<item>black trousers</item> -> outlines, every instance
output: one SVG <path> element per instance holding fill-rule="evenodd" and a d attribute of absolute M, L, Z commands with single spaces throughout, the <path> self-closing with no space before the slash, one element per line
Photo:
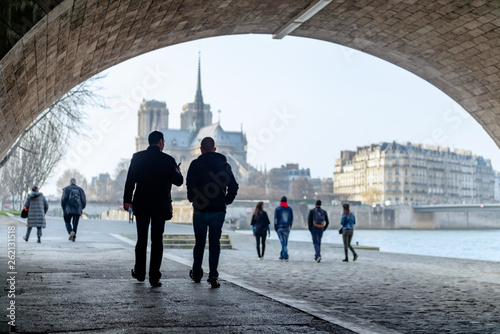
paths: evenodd
<path fill-rule="evenodd" d="M 165 219 L 144 215 L 136 215 L 137 233 L 137 241 L 135 249 L 135 269 L 136 275 L 140 278 L 144 278 L 146 272 L 147 250 L 149 227 L 151 223 L 151 247 L 149 273 L 149 282 L 156 282 L 160 280 L 161 276 L 160 267 L 161 267 L 163 252 L 163 236 L 165 223 Z"/>
<path fill-rule="evenodd" d="M 255 233 L 256 243 L 256 247 L 258 255 L 259 258 L 264 256 L 265 251 L 266 239 L 267 231 L 263 230 L 265 231 L 256 231 Z M 260 246 L 260 242 L 262 245 L 262 251 L 261 253 Z"/>

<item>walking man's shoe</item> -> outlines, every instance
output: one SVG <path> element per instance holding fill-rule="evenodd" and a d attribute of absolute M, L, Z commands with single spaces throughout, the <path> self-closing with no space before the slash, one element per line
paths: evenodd
<path fill-rule="evenodd" d="M 145 276 L 143 276 L 139 277 L 136 273 L 134 269 L 132 269 L 131 272 L 132 277 L 136 279 L 140 282 L 143 282 L 145 280 Z"/>
<path fill-rule="evenodd" d="M 26 236 L 23 236 L 23 239 L 27 242 L 28 242 L 28 238 L 27 240 Z"/>
<path fill-rule="evenodd" d="M 158 281 L 154 282 L 150 282 L 152 288 L 161 287 L 162 285 L 162 283 Z"/>
<path fill-rule="evenodd" d="M 71 241 L 74 241 L 75 232 L 73 231 L 71 231 L 69 235 L 69 239 L 67 240 Z"/>
<path fill-rule="evenodd" d="M 195 278 L 194 275 L 194 271 L 191 269 L 189 273 L 190 278 L 196 283 L 200 283 L 201 279 L 202 278 Z"/>
<path fill-rule="evenodd" d="M 214 279 L 209 279 L 207 280 L 210 285 L 211 283 L 211 287 L 214 288 L 219 288 L 220 286 L 220 284 L 217 278 L 212 278 Z"/>
<path fill-rule="evenodd" d="M 321 257 L 318 257 L 316 261 L 318 262 L 316 263 L 320 263 L 321 261 Z"/>
<path fill-rule="evenodd" d="M 356 261 L 358 257 L 357 253 L 356 255 L 355 253 L 354 256 L 353 261 Z"/>
<path fill-rule="evenodd" d="M 41 243 L 41 237 L 38 237 L 37 243 Z"/>
<path fill-rule="evenodd" d="M 348 262 L 348 258 L 347 258 L 341 261 L 345 262 Z"/>

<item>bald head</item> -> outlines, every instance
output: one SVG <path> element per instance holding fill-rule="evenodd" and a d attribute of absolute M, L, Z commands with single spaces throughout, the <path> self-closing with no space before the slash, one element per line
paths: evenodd
<path fill-rule="evenodd" d="M 205 137 L 201 142 L 201 150 L 202 154 L 205 153 L 211 152 L 215 152 L 216 148 L 215 147 L 215 143 L 213 138 L 209 137 Z"/>

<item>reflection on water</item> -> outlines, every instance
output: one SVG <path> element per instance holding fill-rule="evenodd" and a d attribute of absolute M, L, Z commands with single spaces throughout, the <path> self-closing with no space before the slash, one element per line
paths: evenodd
<path fill-rule="evenodd" d="M 353 244 L 357 242 L 361 245 L 368 246 L 376 246 L 380 248 L 380 251 L 389 252 L 459 258 L 492 261 L 500 261 L 500 230 L 358 230 L 354 231 Z M 331 228 L 326 231 L 322 239 L 324 243 L 332 243 L 341 244 L 342 240 L 336 229 Z M 305 230 L 293 230 L 290 234 L 290 240 L 301 241 L 311 241 L 311 236 L 309 231 Z M 276 234 L 273 230 L 271 239 L 278 239 Z M 243 233 L 251 233 L 251 231 L 240 231 Z"/>

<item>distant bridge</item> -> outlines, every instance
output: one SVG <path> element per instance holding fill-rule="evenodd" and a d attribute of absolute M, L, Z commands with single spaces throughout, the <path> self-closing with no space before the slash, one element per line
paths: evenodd
<path fill-rule="evenodd" d="M 500 211 L 500 204 L 445 204 L 441 205 L 417 205 L 413 206 L 414 212 L 460 212 L 483 211 Z"/>

